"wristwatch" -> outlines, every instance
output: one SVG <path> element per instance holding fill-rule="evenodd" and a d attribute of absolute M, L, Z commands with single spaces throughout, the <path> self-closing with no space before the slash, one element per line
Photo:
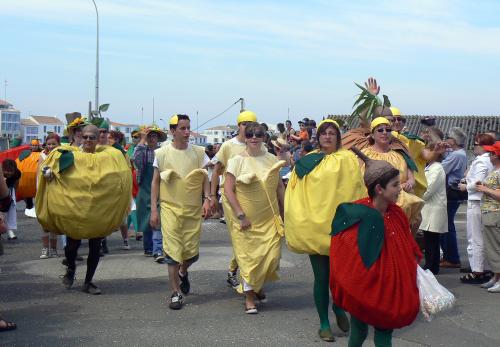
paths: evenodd
<path fill-rule="evenodd" d="M 242 213 L 237 215 L 238 220 L 242 221 L 246 216 L 245 213 Z"/>
<path fill-rule="evenodd" d="M 203 198 L 209 200 L 207 201 L 212 201 L 212 198 L 210 196 L 206 196 Z"/>

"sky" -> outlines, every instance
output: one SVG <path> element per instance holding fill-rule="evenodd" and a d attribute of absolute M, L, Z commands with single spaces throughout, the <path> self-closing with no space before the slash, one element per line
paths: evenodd
<path fill-rule="evenodd" d="M 321 119 L 325 114 L 350 114 L 358 90 L 353 82 L 361 83 L 372 76 L 378 79 L 382 92 L 405 114 L 448 115 L 500 115 L 500 1 L 422 0 L 341 1 L 333 0 L 300 1 L 290 0 L 283 1 L 115 0 L 96 0 L 100 22 L 100 103 L 111 104 L 105 116 L 116 122 L 139 124 L 152 122 L 154 97 L 154 114 L 158 125 L 175 113 L 189 114 L 201 124 L 224 110 L 241 97 L 245 99 L 246 108 L 256 112 L 260 121 L 276 123 L 289 118 L 295 122 L 304 117 Z M 88 102 L 95 100 L 96 16 L 92 0 L 0 0 L 1 13 L 0 98 L 6 97 L 26 117 L 30 115 L 53 115 L 63 119 L 66 112 L 78 111 L 87 114 Z M 236 105 L 204 127 L 234 123 L 240 108 Z"/>

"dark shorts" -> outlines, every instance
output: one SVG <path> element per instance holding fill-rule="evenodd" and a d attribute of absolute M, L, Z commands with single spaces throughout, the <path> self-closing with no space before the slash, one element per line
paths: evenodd
<path fill-rule="evenodd" d="M 169 264 L 170 265 L 178 265 L 179 263 L 171 258 L 168 254 L 165 254 L 165 263 Z M 197 254 L 197 255 L 189 259 L 185 260 L 185 262 L 195 263 L 199 258 L 199 254 Z"/>

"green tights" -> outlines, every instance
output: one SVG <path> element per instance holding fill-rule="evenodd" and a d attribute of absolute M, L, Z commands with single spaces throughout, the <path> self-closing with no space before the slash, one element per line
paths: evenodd
<path fill-rule="evenodd" d="M 313 269 L 314 277 L 314 301 L 320 320 L 320 330 L 330 329 L 330 324 L 328 316 L 329 310 L 329 301 L 330 295 L 329 284 L 330 262 L 328 256 L 318 255 L 309 255 L 310 261 Z M 338 307 L 333 302 L 332 309 L 336 316 L 338 321 L 340 317 L 347 319 L 345 311 Z"/>
<path fill-rule="evenodd" d="M 134 228 L 135 233 L 139 232 L 138 231 L 137 215 L 137 211 L 135 210 L 131 211 L 130 212 L 127 219 L 127 228 L 130 228 L 131 223 L 132 224 Z"/>
<path fill-rule="evenodd" d="M 348 343 L 348 347 L 361 347 L 366 338 L 368 334 L 368 325 L 351 315 L 351 330 Z M 376 347 L 392 347 L 392 329 L 388 330 L 384 330 L 375 328 L 374 337 L 374 343 Z"/>

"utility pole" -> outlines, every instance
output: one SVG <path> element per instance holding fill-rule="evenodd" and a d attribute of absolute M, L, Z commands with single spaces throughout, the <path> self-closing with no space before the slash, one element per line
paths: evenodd
<path fill-rule="evenodd" d="M 290 109 L 288 106 L 287 120 L 290 120 L 289 113 L 290 115 Z"/>
<path fill-rule="evenodd" d="M 95 88 L 95 109 L 97 115 L 99 111 L 99 18 L 98 9 L 95 0 L 92 0 L 95 7 L 97 19 L 97 25 L 96 46 L 96 67 Z"/>
<path fill-rule="evenodd" d="M 153 109 L 153 126 L 155 123 L 155 100 L 153 96 L 153 101 L 152 105 Z"/>
<path fill-rule="evenodd" d="M 141 109 L 141 125 L 144 125 L 144 111 L 142 106 Z"/>
<path fill-rule="evenodd" d="M 199 131 L 198 124 L 198 109 L 196 112 L 196 130 Z"/>
<path fill-rule="evenodd" d="M 244 98 L 240 98 L 240 100 L 239 100 L 241 105 L 240 108 L 240 112 L 243 112 L 245 109 L 245 102 Z"/>

